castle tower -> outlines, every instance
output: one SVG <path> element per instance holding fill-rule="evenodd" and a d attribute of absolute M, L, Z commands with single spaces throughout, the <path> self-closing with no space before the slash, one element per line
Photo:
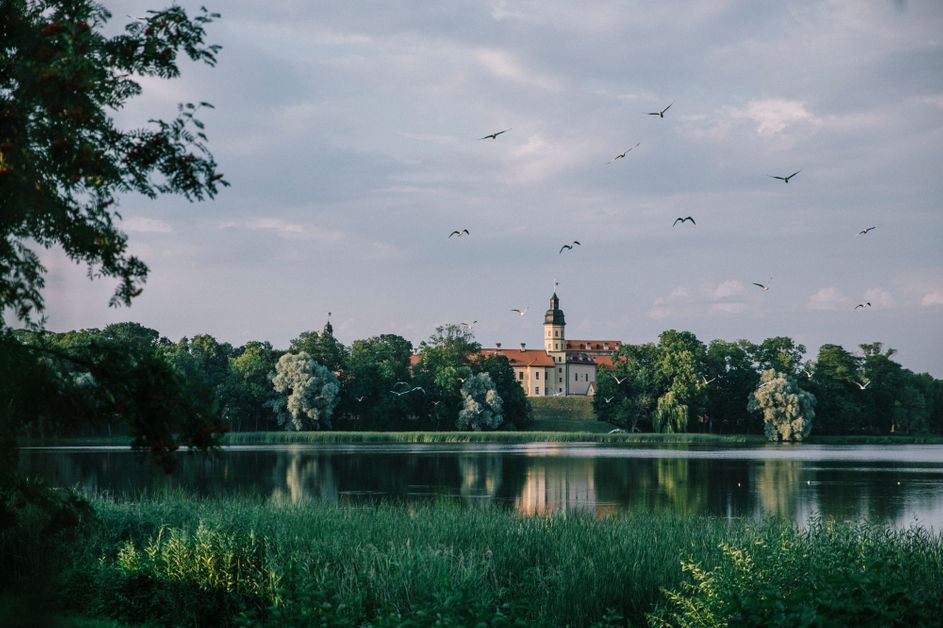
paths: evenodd
<path fill-rule="evenodd" d="M 550 309 L 546 310 L 544 325 L 545 347 L 545 351 L 553 357 L 555 362 L 565 362 L 565 320 L 563 311 L 559 308 L 559 299 L 555 291 L 550 300 Z"/>

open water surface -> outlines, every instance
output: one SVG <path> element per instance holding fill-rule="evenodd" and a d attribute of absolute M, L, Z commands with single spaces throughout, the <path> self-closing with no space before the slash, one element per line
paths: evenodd
<path fill-rule="evenodd" d="M 804 524 L 811 516 L 877 520 L 900 529 L 917 524 L 943 531 L 943 445 L 851 445 L 773 444 L 761 447 L 689 448 L 642 447 L 587 443 L 534 443 L 526 444 L 433 444 L 228 446 L 220 459 L 183 453 L 181 473 L 171 477 L 139 463 L 129 449 L 121 447 L 70 447 L 22 448 L 20 471 L 43 477 L 51 484 L 79 487 L 89 493 L 130 495 L 172 487 L 204 494 L 238 492 L 291 501 L 309 499 L 354 503 L 382 500 L 405 501 L 451 499 L 473 505 L 493 502 L 529 515 L 581 511 L 603 514 L 632 510 L 699 514 L 731 518 L 783 516 Z"/>

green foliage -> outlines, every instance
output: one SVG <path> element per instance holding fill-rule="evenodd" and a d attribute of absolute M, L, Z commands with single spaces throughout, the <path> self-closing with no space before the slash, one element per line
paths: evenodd
<path fill-rule="evenodd" d="M 526 429 L 532 425 L 533 419 L 531 404 L 524 390 L 515 378 L 514 372 L 506 356 L 479 354 L 471 364 L 472 373 L 487 373 L 494 385 L 497 394 L 502 401 L 503 426 L 518 429 Z M 564 399 L 562 398 L 543 398 L 547 399 Z"/>
<path fill-rule="evenodd" d="M 291 341 L 289 351 L 293 353 L 307 353 L 319 364 L 334 372 L 346 369 L 348 365 L 349 353 L 348 349 L 333 336 L 329 331 L 325 330 L 322 334 L 315 331 L 305 331 Z"/>
<path fill-rule="evenodd" d="M 252 341 L 234 351 L 229 360 L 229 373 L 220 391 L 221 401 L 226 418 L 235 430 L 248 430 L 271 429 L 276 427 L 275 416 L 271 408 L 277 394 L 273 388 L 270 377 L 281 354 L 267 342 Z"/>
<path fill-rule="evenodd" d="M 783 373 L 768 369 L 761 375 L 761 383 L 749 398 L 747 409 L 751 412 L 763 412 L 764 432 L 769 441 L 800 441 L 809 436 L 815 414 L 816 397 L 812 394 L 799 388 L 795 380 Z"/>
<path fill-rule="evenodd" d="M 271 402 L 279 423 L 286 429 L 303 430 L 331 428 L 331 417 L 334 409 L 338 402 L 339 381 L 336 375 L 323 366 L 314 361 L 308 354 L 302 352 L 298 354 L 285 354 L 277 362 L 272 382 L 275 391 L 281 395 Z"/>
<path fill-rule="evenodd" d="M 82 337 L 72 336 L 64 347 L 54 337 L 43 334 L 0 334 L 0 411 L 3 445 L 0 471 L 8 480 L 16 470 L 16 440 L 22 434 L 70 434 L 83 427 L 121 424 L 131 437 L 131 444 L 139 454 L 169 471 L 175 467 L 174 452 L 182 445 L 213 451 L 228 427 L 222 423 L 217 407 L 196 392 L 183 374 L 171 366 L 157 349 L 144 343 L 111 341 L 95 333 Z"/>
<path fill-rule="evenodd" d="M 391 393 L 398 382 L 410 382 L 410 357 L 412 353 L 412 344 L 407 340 L 392 333 L 363 340 L 355 340 L 351 348 L 348 369 L 342 381 L 342 398 L 337 410 L 340 417 L 339 425 L 355 429 L 392 429 L 404 426 L 414 399 L 411 395 L 395 395 Z"/>
<path fill-rule="evenodd" d="M 653 418 L 654 427 L 656 432 L 668 433 L 683 432 L 687 430 L 688 418 L 688 406 L 678 402 L 673 391 L 669 391 L 658 400 L 657 408 Z"/>
<path fill-rule="evenodd" d="M 927 626 L 937 624 L 943 603 L 943 556 L 940 552 L 942 538 L 919 527 L 897 532 L 869 523 L 839 523 L 814 519 L 803 529 L 772 523 L 750 531 L 740 543 L 722 543 L 722 559 L 714 568 L 706 567 L 695 556 L 684 560 L 685 581 L 680 588 L 666 592 L 667 602 L 648 618 L 650 626 Z"/>
<path fill-rule="evenodd" d="M 152 198 L 173 192 L 194 201 L 215 196 L 223 181 L 205 144 L 203 125 L 194 115 L 209 103 L 180 105 L 175 120 L 150 120 L 147 127 L 128 130 L 118 128 L 112 116 L 142 91 L 137 81 L 144 77 L 172 78 L 179 75 L 178 54 L 184 54 L 193 60 L 214 66 L 219 46 L 204 44 L 205 26 L 218 16 L 204 10 L 193 19 L 177 6 L 132 21 L 121 34 L 108 38 L 104 33 L 111 13 L 91 0 L 4 0 L 0 6 L 0 180 L 0 327 L 11 310 L 16 319 L 29 323 L 45 309 L 42 294 L 44 269 L 32 247 L 61 246 L 71 259 L 88 265 L 92 275 L 117 278 L 119 284 L 111 303 L 127 304 L 139 293 L 148 271 L 145 263 L 128 253 L 127 240 L 116 224 L 118 196 L 132 191 Z"/>
<path fill-rule="evenodd" d="M 456 428 L 460 430 L 468 430 L 479 431 L 483 429 L 495 429 L 503 423 L 502 407 L 503 403 L 488 373 L 478 373 L 467 378 L 461 389 L 463 404 L 456 421 Z"/>

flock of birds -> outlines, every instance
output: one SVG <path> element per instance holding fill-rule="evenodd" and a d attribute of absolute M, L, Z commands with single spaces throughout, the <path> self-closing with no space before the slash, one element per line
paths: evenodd
<path fill-rule="evenodd" d="M 612 164 L 621 159 L 625 159 L 629 153 L 640 146 L 640 141 L 630 147 L 615 155 L 607 164 Z M 771 178 L 781 181 L 786 184 L 800 174 L 801 170 L 797 170 L 787 175 L 767 175 Z M 694 217 L 689 215 L 675 217 L 672 227 L 689 222 L 693 227 L 697 225 Z M 481 140 L 496 140 L 502 135 L 512 130 L 510 127 L 502 130 L 491 132 L 479 138 Z M 575 247 L 582 245 L 577 239 L 564 244 L 558 249 L 558 254 L 573 251 Z M 667 106 L 657 111 L 645 112 L 646 115 L 664 119 L 669 109 L 673 106 L 673 102 Z M 454 229 L 449 235 L 448 238 L 470 236 L 469 228 Z M 765 282 L 752 282 L 752 284 L 764 292 L 769 292 L 772 277 Z M 858 236 L 867 235 L 878 226 L 869 226 L 858 232 Z M 527 313 L 527 307 L 513 308 L 509 310 L 523 316 Z M 854 310 L 871 308 L 871 302 L 864 302 L 855 306 Z"/>

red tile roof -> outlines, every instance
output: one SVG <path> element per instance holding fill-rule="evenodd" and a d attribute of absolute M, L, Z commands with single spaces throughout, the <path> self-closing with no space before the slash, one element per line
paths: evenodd
<path fill-rule="evenodd" d="M 616 352 L 623 343 L 617 340 L 565 340 L 565 349 L 568 351 L 609 352 Z"/>
<path fill-rule="evenodd" d="M 542 349 L 538 350 L 502 349 L 489 348 L 481 350 L 480 354 L 489 356 L 494 355 L 502 355 L 506 357 L 512 367 L 526 367 L 530 366 L 539 367 L 551 367 L 555 366 L 553 358 Z"/>

